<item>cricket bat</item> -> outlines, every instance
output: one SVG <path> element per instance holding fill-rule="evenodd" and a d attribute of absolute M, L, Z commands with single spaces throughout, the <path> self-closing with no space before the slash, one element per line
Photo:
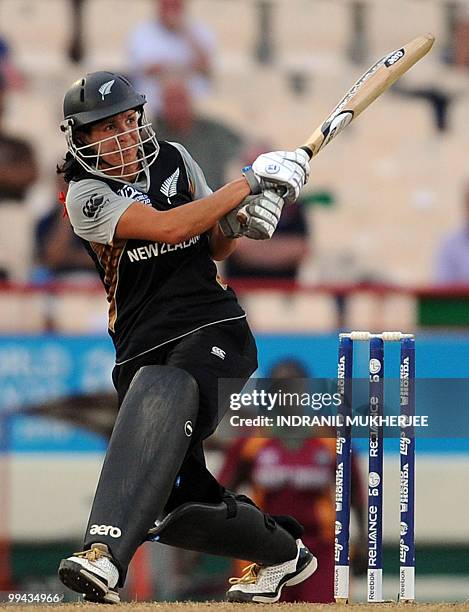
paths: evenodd
<path fill-rule="evenodd" d="M 370 67 L 347 92 L 323 123 L 317 127 L 305 144 L 301 146 L 312 158 L 318 154 L 333 138 L 362 113 L 365 109 L 414 65 L 428 53 L 433 45 L 435 37 L 429 33 L 415 38 L 401 48 L 383 57 Z"/>
<path fill-rule="evenodd" d="M 304 144 L 299 147 L 307 152 L 311 159 L 315 156 L 355 119 L 375 100 L 414 65 L 428 53 L 433 45 L 435 38 L 433 34 L 429 33 L 415 38 L 405 45 L 380 59 L 367 70 L 346 93 L 329 115 L 314 131 Z M 248 219 L 248 214 L 244 206 L 237 214 L 238 220 L 242 223 L 246 223 Z"/>

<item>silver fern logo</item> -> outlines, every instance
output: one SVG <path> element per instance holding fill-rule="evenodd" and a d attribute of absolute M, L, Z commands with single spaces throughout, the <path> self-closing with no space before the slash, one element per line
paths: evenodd
<path fill-rule="evenodd" d="M 169 204 L 171 204 L 170 198 L 177 194 L 177 184 L 180 172 L 180 168 L 177 168 L 174 173 L 165 180 L 162 185 L 160 190 L 167 198 Z"/>
<path fill-rule="evenodd" d="M 115 81 L 114 79 L 103 84 L 98 90 L 102 97 L 102 100 L 104 100 L 106 95 L 110 94 L 111 92 L 112 86 L 114 85 Z"/>

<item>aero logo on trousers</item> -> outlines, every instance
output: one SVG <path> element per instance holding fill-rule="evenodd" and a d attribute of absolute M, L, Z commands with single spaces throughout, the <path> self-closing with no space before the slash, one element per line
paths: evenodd
<path fill-rule="evenodd" d="M 101 525 L 93 524 L 90 529 L 89 533 L 92 535 L 103 535 L 107 536 L 108 535 L 114 538 L 118 538 L 122 535 L 120 529 L 116 527 L 108 525 Z"/>

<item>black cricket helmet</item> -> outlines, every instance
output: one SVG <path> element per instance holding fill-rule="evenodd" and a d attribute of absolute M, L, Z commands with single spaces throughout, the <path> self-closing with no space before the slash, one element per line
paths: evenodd
<path fill-rule="evenodd" d="M 159 151 L 159 145 L 154 131 L 143 110 L 146 100 L 145 96 L 137 92 L 129 81 L 121 75 L 105 71 L 98 71 L 87 75 L 73 83 L 65 95 L 63 106 L 64 119 L 60 126 L 65 135 L 69 151 L 72 155 L 88 172 L 108 177 L 117 169 L 121 169 L 119 175 L 112 174 L 112 178 L 119 180 L 136 174 L 127 167 L 135 165 L 134 161 L 126 163 L 123 156 L 124 151 L 138 147 L 138 153 L 141 169 L 146 169 L 155 161 Z M 114 136 L 91 143 L 85 143 L 79 132 L 104 119 L 111 117 L 127 110 L 135 110 L 139 113 L 138 127 Z M 104 162 L 101 147 L 103 142 L 115 141 L 116 146 L 115 150 L 106 152 L 106 156 L 120 154 L 121 164 L 111 166 Z M 122 147 L 118 137 L 131 132 L 138 132 L 138 143 L 127 147 Z"/>

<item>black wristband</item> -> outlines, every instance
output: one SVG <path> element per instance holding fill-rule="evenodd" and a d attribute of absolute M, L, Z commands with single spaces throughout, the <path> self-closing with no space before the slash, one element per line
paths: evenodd
<path fill-rule="evenodd" d="M 251 194 L 256 195 L 262 193 L 261 185 L 253 170 L 251 165 L 242 168 L 242 173 L 249 185 L 251 192 Z"/>

